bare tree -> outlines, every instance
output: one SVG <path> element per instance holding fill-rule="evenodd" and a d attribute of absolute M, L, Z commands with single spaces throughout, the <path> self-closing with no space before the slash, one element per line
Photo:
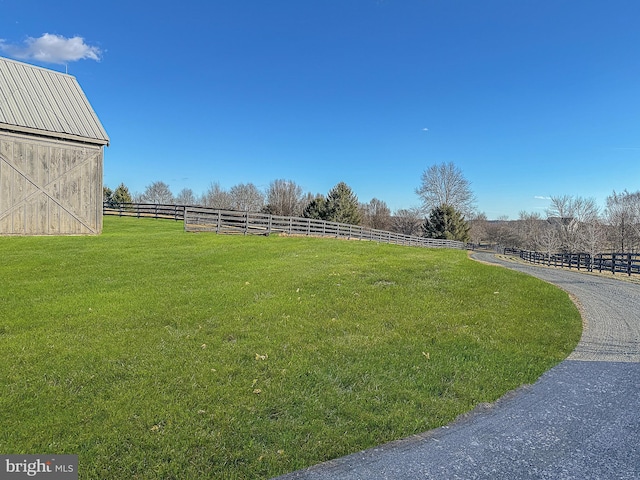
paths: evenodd
<path fill-rule="evenodd" d="M 172 204 L 174 201 L 173 195 L 168 185 L 161 181 L 156 181 L 146 187 L 145 192 L 141 196 L 141 203 L 164 204 Z"/>
<path fill-rule="evenodd" d="M 614 250 L 618 250 L 623 252 L 632 250 L 638 243 L 640 239 L 640 191 L 631 194 L 625 190 L 619 194 L 614 191 L 606 200 L 606 207 L 605 216 L 612 229 L 612 241 Z"/>
<path fill-rule="evenodd" d="M 544 228 L 546 222 L 543 220 L 541 215 L 538 212 L 528 213 L 522 210 L 519 214 L 519 219 L 516 223 L 517 227 L 519 246 L 526 250 L 534 250 L 538 249 L 538 239 L 540 236 L 542 228 Z"/>
<path fill-rule="evenodd" d="M 551 196 L 551 204 L 547 211 L 548 217 L 567 218 L 571 218 L 571 207 L 572 197 L 568 195 L 561 196 Z"/>
<path fill-rule="evenodd" d="M 593 270 L 593 265 L 594 257 L 603 251 L 606 243 L 606 229 L 600 218 L 596 217 L 586 221 L 583 227 L 583 237 L 584 251 L 589 254 L 590 261 L 589 270 Z"/>
<path fill-rule="evenodd" d="M 514 222 L 508 220 L 508 216 L 502 216 L 495 220 L 486 222 L 487 239 L 501 246 L 506 247 L 520 247 L 516 229 L 514 226 Z"/>
<path fill-rule="evenodd" d="M 584 250 L 584 228 L 585 224 L 599 217 L 599 210 L 594 199 L 586 199 L 582 197 L 565 196 L 551 197 L 551 205 L 548 210 L 549 220 L 557 227 L 561 243 L 561 248 L 567 251 L 576 253 Z"/>
<path fill-rule="evenodd" d="M 385 230 L 389 230 L 391 226 L 391 212 L 386 203 L 384 201 L 374 198 L 367 204 L 361 204 L 360 208 L 362 216 L 362 225 L 374 229 Z"/>
<path fill-rule="evenodd" d="M 637 250 L 639 246 L 640 242 L 640 190 L 630 195 L 632 205 L 633 219 L 633 228 L 634 236 L 632 246 L 631 248 Z"/>
<path fill-rule="evenodd" d="M 423 212 L 427 213 L 436 208 L 445 205 L 451 206 L 465 216 L 470 218 L 474 208 L 475 198 L 470 188 L 470 184 L 462 173 L 462 171 L 451 162 L 432 165 L 422 173 L 420 186 L 416 189 L 416 193 L 420 196 L 423 204 Z"/>
<path fill-rule="evenodd" d="M 303 192 L 301 187 L 291 180 L 279 179 L 271 182 L 267 191 L 266 200 L 266 204 L 265 210 L 273 215 L 292 216 L 301 216 L 304 207 L 303 202 Z"/>
<path fill-rule="evenodd" d="M 548 264 L 550 261 L 551 255 L 558 252 L 562 244 L 558 230 L 555 226 L 548 222 L 542 229 L 537 239 L 537 243 L 541 248 L 542 251 L 546 254 Z"/>
<path fill-rule="evenodd" d="M 480 244 L 484 240 L 488 240 L 487 225 L 488 220 L 486 214 L 483 212 L 479 212 L 481 213 L 474 214 L 469 221 L 470 228 L 470 232 L 471 241 L 475 244 Z"/>
<path fill-rule="evenodd" d="M 247 184 L 239 184 L 232 187 L 229 192 L 232 208 L 236 210 L 256 212 L 261 211 L 264 205 L 265 196 L 254 184 L 249 183 Z"/>
<path fill-rule="evenodd" d="M 175 203 L 179 205 L 196 205 L 197 201 L 195 196 L 193 192 L 190 188 L 183 188 L 175 198 Z"/>
<path fill-rule="evenodd" d="M 409 209 L 400 209 L 395 211 L 392 219 L 392 223 L 391 227 L 394 232 L 406 235 L 412 235 L 417 236 L 421 235 L 423 219 L 419 208 L 414 207 Z"/>
<path fill-rule="evenodd" d="M 216 209 L 226 210 L 232 208 L 232 201 L 229 193 L 223 189 L 221 187 L 217 182 L 212 182 L 203 196 L 202 202 L 204 206 Z"/>

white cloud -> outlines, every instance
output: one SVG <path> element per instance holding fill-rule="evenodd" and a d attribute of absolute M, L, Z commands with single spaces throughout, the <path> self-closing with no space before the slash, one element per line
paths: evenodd
<path fill-rule="evenodd" d="M 86 45 L 82 37 L 77 36 L 69 38 L 58 35 L 46 33 L 38 38 L 28 37 L 22 45 L 7 44 L 4 40 L 0 40 L 0 51 L 18 59 L 29 60 L 34 60 L 56 64 L 64 64 L 83 59 L 90 59 L 99 61 L 102 53 L 98 47 Z"/>
<path fill-rule="evenodd" d="M 547 196 L 543 196 L 538 195 L 534 196 L 534 199 L 543 200 L 547 200 L 545 201 L 551 200 L 551 197 Z"/>

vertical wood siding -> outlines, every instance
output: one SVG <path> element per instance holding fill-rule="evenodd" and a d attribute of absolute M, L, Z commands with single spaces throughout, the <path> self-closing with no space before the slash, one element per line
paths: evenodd
<path fill-rule="evenodd" d="M 102 230 L 102 182 L 103 152 L 101 146 L 81 144 L 43 139 L 10 133 L 0 132 L 0 235 L 54 235 L 99 234 Z"/>

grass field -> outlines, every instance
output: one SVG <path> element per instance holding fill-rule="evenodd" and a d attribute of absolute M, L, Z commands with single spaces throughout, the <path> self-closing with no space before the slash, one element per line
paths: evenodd
<path fill-rule="evenodd" d="M 446 424 L 481 402 L 490 402 L 520 385 L 532 382 L 574 349 L 582 330 L 579 314 L 565 293 L 532 277 L 470 261 L 465 252 L 310 238 L 220 236 L 184 233 L 179 222 L 105 216 L 103 234 L 96 237 L 0 237 L 0 451 L 4 453 L 79 454 L 80 479 L 139 479 L 266 478 Z"/>

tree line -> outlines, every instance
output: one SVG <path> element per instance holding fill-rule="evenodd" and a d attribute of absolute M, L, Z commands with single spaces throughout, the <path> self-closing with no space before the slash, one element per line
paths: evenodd
<path fill-rule="evenodd" d="M 625 190 L 620 193 L 614 191 L 606 200 L 606 207 L 600 208 L 594 199 L 577 196 L 560 195 L 550 197 L 550 206 L 544 214 L 520 212 L 518 220 L 500 219 L 496 221 L 490 221 L 482 214 L 476 215 L 471 221 L 471 236 L 474 242 L 480 239 L 508 247 L 542 252 L 549 255 L 555 253 L 586 253 L 593 256 L 599 253 L 614 252 L 627 253 L 640 251 L 640 191 L 632 192 Z"/>
<path fill-rule="evenodd" d="M 640 192 L 613 192 L 606 200 L 606 207 L 602 210 L 593 199 L 563 195 L 550 197 L 550 206 L 544 214 L 520 212 L 518 220 L 488 220 L 485 214 L 475 210 L 475 199 L 469 183 L 459 168 L 450 162 L 432 165 L 424 171 L 415 191 L 422 206 L 399 209 L 392 213 L 384 201 L 374 198 L 367 203 L 361 203 L 350 187 L 345 182 L 339 182 L 326 195 L 306 193 L 295 181 L 280 179 L 272 181 L 264 191 L 250 183 L 236 185 L 227 190 L 212 182 L 207 191 L 198 196 L 187 187 L 174 196 L 166 182 L 158 181 L 149 184 L 141 194 L 131 194 L 125 185 L 121 184 L 114 190 L 104 186 L 104 201 L 113 204 L 134 202 L 139 203 L 193 205 L 217 209 L 261 212 L 284 216 L 305 217 L 356 225 L 410 235 L 477 243 L 485 243 L 548 253 L 570 252 L 595 254 L 608 251 L 633 252 L 640 248 Z"/>
<path fill-rule="evenodd" d="M 478 213 L 475 209 L 475 199 L 469 184 L 460 170 L 451 163 L 430 166 L 423 174 L 421 185 L 416 191 L 423 201 L 423 210 L 432 212 L 423 225 L 423 232 L 431 237 L 433 228 L 450 220 L 450 225 L 444 228 L 449 236 L 461 238 L 467 233 L 471 241 L 476 244 L 485 243 L 526 250 L 534 250 L 550 255 L 556 253 L 586 253 L 593 256 L 599 253 L 614 252 L 627 253 L 640 251 L 640 192 L 614 192 L 606 198 L 605 208 L 600 208 L 594 199 L 577 196 L 559 195 L 550 197 L 550 206 L 543 214 L 520 212 L 518 220 L 510 221 L 505 218 L 490 222 L 484 213 Z M 450 219 L 457 216 L 462 218 L 459 223 Z M 460 233 L 457 228 L 465 230 Z"/>
<path fill-rule="evenodd" d="M 301 186 L 290 180 L 279 179 L 271 182 L 264 192 L 251 183 L 236 185 L 227 190 L 221 187 L 219 183 L 211 183 L 208 190 L 198 196 L 189 188 L 184 188 L 176 196 L 165 182 L 155 181 L 147 185 L 143 193 L 134 194 L 122 183 L 114 189 L 105 186 L 103 190 L 104 202 L 113 206 L 125 203 L 173 204 L 201 206 L 217 209 L 262 212 L 276 215 L 312 218 L 335 222 L 350 224 L 411 235 L 467 241 L 469 236 L 453 236 L 445 232 L 438 232 L 438 227 L 434 228 L 438 221 L 433 218 L 425 218 L 420 208 L 399 209 L 392 213 L 386 202 L 375 197 L 367 203 L 359 202 L 355 192 L 344 182 L 339 182 L 326 195 L 305 193 Z M 460 215 L 450 215 L 447 221 L 441 222 L 442 229 L 454 224 L 456 231 L 468 232 L 468 227 L 460 229 L 458 224 L 462 223 L 466 225 Z"/>
<path fill-rule="evenodd" d="M 203 194 L 197 195 L 189 188 L 183 189 L 175 196 L 167 184 L 158 180 L 149 184 L 141 194 L 131 194 L 126 185 L 121 184 L 113 190 L 106 186 L 103 190 L 103 199 L 105 203 L 112 205 L 127 203 L 171 204 L 201 206 L 215 209 L 260 212 L 283 216 L 306 217 L 369 227 L 384 230 L 390 230 L 394 227 L 391 211 L 385 202 L 375 198 L 367 203 L 361 203 L 350 187 L 345 182 L 340 182 L 325 195 L 319 194 L 304 193 L 302 187 L 290 180 L 279 179 L 271 182 L 266 190 L 261 190 L 252 183 L 236 185 L 227 190 L 221 187 L 219 183 L 212 183 Z M 420 221 L 416 211 L 414 221 Z"/>

